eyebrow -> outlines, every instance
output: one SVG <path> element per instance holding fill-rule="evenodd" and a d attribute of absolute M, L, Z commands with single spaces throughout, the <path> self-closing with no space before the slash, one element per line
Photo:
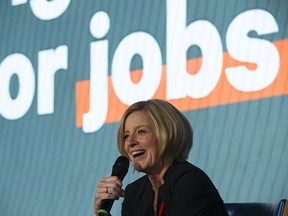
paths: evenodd
<path fill-rule="evenodd" d="M 134 130 L 136 130 L 142 127 L 146 127 L 145 128 L 151 129 L 151 127 L 147 125 L 140 125 L 136 126 Z M 130 132 L 128 130 L 124 130 L 123 133 L 128 132 Z"/>

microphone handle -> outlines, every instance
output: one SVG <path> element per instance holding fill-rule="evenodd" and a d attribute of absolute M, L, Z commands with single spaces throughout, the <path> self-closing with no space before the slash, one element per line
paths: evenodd
<path fill-rule="evenodd" d="M 103 209 L 99 209 L 101 210 L 98 210 L 98 216 L 111 216 L 111 214 L 107 211 Z"/>

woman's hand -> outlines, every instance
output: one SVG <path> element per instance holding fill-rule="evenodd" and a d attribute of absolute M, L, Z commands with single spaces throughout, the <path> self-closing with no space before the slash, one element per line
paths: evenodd
<path fill-rule="evenodd" d="M 124 191 L 122 188 L 122 183 L 120 179 L 118 177 L 114 176 L 109 176 L 111 177 L 102 178 L 98 184 L 96 190 L 95 198 L 94 203 L 94 212 L 96 216 L 99 209 L 103 201 L 103 200 L 107 199 L 116 200 L 120 198 L 118 197 L 124 197 Z"/>

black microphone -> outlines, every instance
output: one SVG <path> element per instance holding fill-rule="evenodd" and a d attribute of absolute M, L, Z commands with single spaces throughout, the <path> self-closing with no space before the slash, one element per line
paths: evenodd
<path fill-rule="evenodd" d="M 128 172 L 129 164 L 129 160 L 127 157 L 123 156 L 119 156 L 115 162 L 112 169 L 112 173 L 111 176 L 116 176 L 122 181 L 127 173 Z M 110 216 L 110 211 L 114 202 L 114 200 L 106 199 L 107 200 L 103 200 L 103 202 L 101 205 L 99 210 L 98 211 L 98 216 Z"/>

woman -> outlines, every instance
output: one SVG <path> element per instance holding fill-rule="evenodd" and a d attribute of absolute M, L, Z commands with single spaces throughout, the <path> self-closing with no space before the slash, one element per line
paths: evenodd
<path fill-rule="evenodd" d="M 217 190 L 207 175 L 197 167 L 186 161 L 190 150 L 192 146 L 192 129 L 188 121 L 181 112 L 168 102 L 157 99 L 134 103 L 128 108 L 120 121 L 117 138 L 118 144 L 118 148 L 121 154 L 128 157 L 137 171 L 147 174 L 127 186 L 125 192 L 125 197 L 122 187 L 122 183 L 117 177 L 113 177 L 102 178 L 97 186 L 94 207 L 96 215 L 101 203 L 105 199 L 117 199 L 124 196 L 122 208 L 122 216 L 154 216 L 158 215 L 173 216 L 212 215 L 219 216 L 224 215 L 228 215 L 225 209 L 224 204 Z"/>

